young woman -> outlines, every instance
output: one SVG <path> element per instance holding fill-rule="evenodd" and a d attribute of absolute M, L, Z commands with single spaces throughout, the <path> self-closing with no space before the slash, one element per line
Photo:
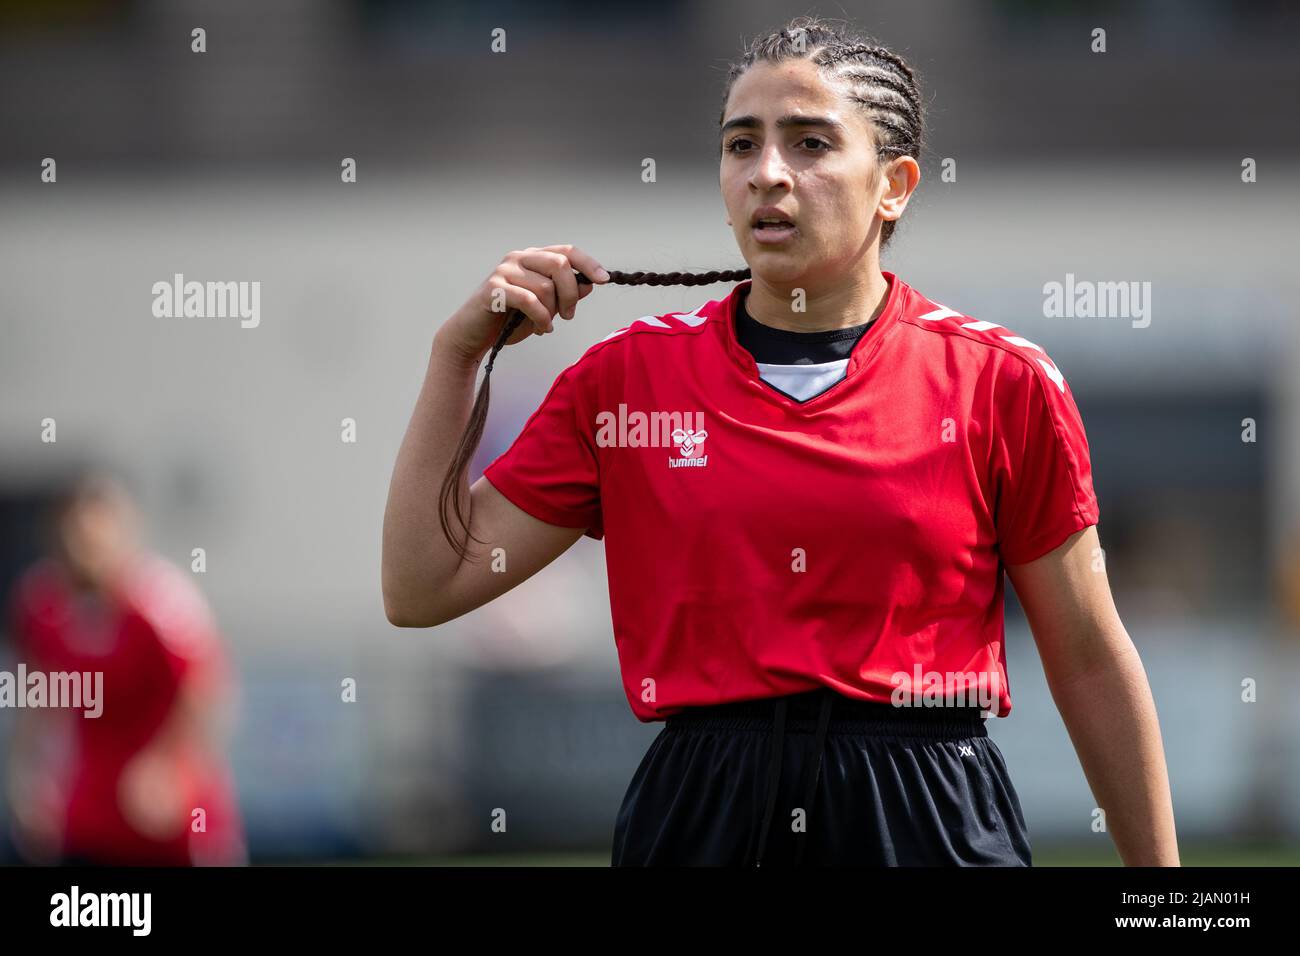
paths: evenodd
<path fill-rule="evenodd" d="M 140 511 L 124 485 L 94 468 L 78 475 L 54 496 L 47 526 L 49 553 L 22 573 L 9 610 L 20 662 L 52 683 L 59 674 L 95 674 L 93 706 L 23 710 L 9 768 L 15 839 L 23 856 L 32 862 L 74 865 L 149 866 L 237 865 L 247 862 L 244 828 L 223 743 L 230 700 L 238 687 L 210 607 L 189 576 L 152 551 L 143 538 Z"/>
<path fill-rule="evenodd" d="M 1009 714 L 1003 629 L 1004 567 L 1026 611 L 1055 698 L 1116 847 L 1128 865 L 1177 865 L 1178 855 L 1158 723 L 1143 669 L 1112 603 L 1095 525 L 1099 517 L 1084 429 L 1067 382 L 1043 349 L 1006 328 L 935 303 L 880 266 L 880 253 L 919 182 L 923 104 L 912 69 L 892 52 L 817 19 L 801 18 L 753 44 L 728 78 L 720 124 L 720 191 L 748 272 L 695 276 L 610 273 L 572 244 L 513 251 L 435 335 L 425 382 L 397 460 L 384 522 L 383 591 L 388 620 L 400 626 L 432 627 L 481 606 L 534 574 L 584 535 L 605 541 L 614 628 L 625 692 L 638 719 L 667 721 L 637 769 L 616 819 L 613 864 L 743 864 L 1030 865 L 1029 835 L 1003 757 L 985 730 L 982 712 Z M 476 369 L 484 355 L 551 328 L 598 284 L 734 281 L 727 295 L 688 312 L 644 317 L 591 346 L 560 375 L 513 445 L 470 488 L 465 471 L 486 415 L 487 379 L 471 412 Z"/>

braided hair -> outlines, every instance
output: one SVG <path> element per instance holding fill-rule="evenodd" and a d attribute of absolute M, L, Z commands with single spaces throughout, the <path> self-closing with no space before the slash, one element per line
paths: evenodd
<path fill-rule="evenodd" d="M 489 354 L 481 383 L 465 430 L 441 485 L 439 516 L 444 535 L 463 561 L 470 557 L 465 540 L 473 537 L 464 515 L 461 482 L 484 433 L 490 395 L 490 375 L 497 356 L 515 330 L 525 319 L 525 313 L 513 308 Z M 608 285 L 693 286 L 744 281 L 752 276 L 749 268 L 698 273 L 672 272 L 665 273 L 609 271 Z M 593 284 L 589 277 L 577 271 L 575 278 L 578 283 Z M 455 518 L 460 526 L 459 534 L 453 533 L 450 517 Z"/>
<path fill-rule="evenodd" d="M 920 160 L 923 134 L 923 103 L 913 70 L 900 56 L 869 38 L 851 32 L 847 23 L 800 15 L 779 30 L 752 41 L 741 60 L 730 67 L 723 92 L 720 126 L 725 115 L 725 106 L 735 81 L 759 61 L 775 63 L 794 58 L 809 58 L 829 76 L 845 84 L 849 98 L 866 113 L 875 130 L 878 156 L 907 155 Z M 440 496 L 440 522 L 444 535 L 462 560 L 469 560 L 468 539 L 473 538 L 463 507 L 462 482 L 484 432 L 490 395 L 489 378 L 497 356 L 525 316 L 521 311 L 512 309 L 489 355 L 467 425 L 441 485 Z M 751 278 L 749 268 L 698 273 L 610 272 L 610 285 L 691 286 L 736 282 Z M 896 222 L 887 219 L 881 226 L 881 248 L 891 238 Z M 591 280 L 579 272 L 575 277 L 578 282 L 590 284 Z M 459 526 L 459 534 L 452 527 L 452 518 Z"/>

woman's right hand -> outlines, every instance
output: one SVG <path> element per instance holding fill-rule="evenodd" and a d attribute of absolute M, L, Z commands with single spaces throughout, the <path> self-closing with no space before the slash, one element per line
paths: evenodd
<path fill-rule="evenodd" d="M 594 286 L 579 283 L 575 275 L 577 269 L 596 284 L 609 282 L 608 274 L 594 258 L 573 245 L 564 244 L 511 251 L 438 332 L 468 361 L 475 365 L 491 350 L 512 310 L 519 309 L 526 317 L 505 343 L 512 345 L 534 334 L 539 335 L 553 331 L 553 317 L 558 314 L 570 320 L 574 317 L 577 302 L 591 292 Z"/>

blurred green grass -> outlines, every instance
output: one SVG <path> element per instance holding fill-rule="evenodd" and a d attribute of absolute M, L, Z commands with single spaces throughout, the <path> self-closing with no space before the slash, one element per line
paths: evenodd
<path fill-rule="evenodd" d="M 324 865 L 438 866 L 443 867 L 609 867 L 609 852 L 595 853 L 488 854 L 325 861 Z M 1182 866 L 1241 867 L 1300 867 L 1300 846 L 1271 847 L 1198 845 L 1181 847 Z M 1061 867 L 1121 866 L 1121 861 L 1110 844 L 1103 846 L 1051 846 L 1034 849 L 1034 866 Z M 322 865 L 320 860 L 308 865 Z"/>

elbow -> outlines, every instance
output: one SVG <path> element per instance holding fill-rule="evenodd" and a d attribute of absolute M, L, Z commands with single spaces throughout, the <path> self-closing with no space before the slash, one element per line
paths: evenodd
<path fill-rule="evenodd" d="M 385 601 L 385 615 L 389 624 L 400 628 L 410 628 L 426 626 L 418 619 L 411 615 L 404 609 L 395 607 Z"/>
<path fill-rule="evenodd" d="M 467 609 L 453 587 L 451 575 L 432 578 L 428 575 L 412 574 L 396 563 L 390 564 L 386 561 L 381 564 L 381 590 L 385 616 L 391 625 L 404 628 L 430 628 L 451 621 L 465 613 Z"/>
<path fill-rule="evenodd" d="M 382 590 L 383 603 L 385 616 L 390 625 L 402 628 L 426 628 L 433 627 L 445 622 L 448 618 L 426 600 L 422 601 L 414 600 L 411 595 L 385 583 Z"/>
<path fill-rule="evenodd" d="M 418 606 L 393 600 L 385 593 L 384 604 L 385 616 L 391 625 L 402 628 L 428 628 L 436 626 L 445 622 L 447 618 L 430 608 Z"/>
<path fill-rule="evenodd" d="M 442 618 L 434 616 L 426 616 L 403 609 L 392 609 L 386 607 L 386 617 L 390 625 L 401 628 L 428 628 L 436 626 L 444 622 Z"/>

